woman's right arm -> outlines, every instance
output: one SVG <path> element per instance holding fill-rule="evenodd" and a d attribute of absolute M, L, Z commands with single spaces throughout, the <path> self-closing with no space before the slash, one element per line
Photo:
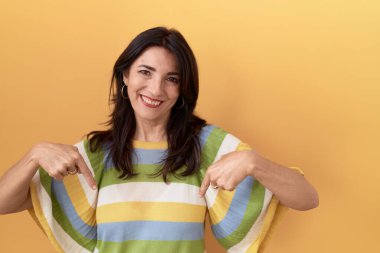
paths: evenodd
<path fill-rule="evenodd" d="M 90 171 L 79 152 L 75 146 L 45 142 L 36 145 L 15 164 L 0 178 L 0 214 L 5 214 L 19 212 L 31 208 L 32 204 L 29 190 L 30 182 L 40 166 L 52 177 L 57 180 L 63 180 L 63 177 L 67 175 L 67 170 L 73 171 L 77 169 L 79 173 L 83 174 L 91 188 L 96 189 L 96 183 Z"/>

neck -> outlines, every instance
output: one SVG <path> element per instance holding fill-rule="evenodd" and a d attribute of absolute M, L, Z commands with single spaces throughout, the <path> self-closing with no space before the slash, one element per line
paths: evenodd
<path fill-rule="evenodd" d="M 164 123 L 158 123 L 141 120 L 136 120 L 136 130 L 135 134 L 134 139 L 141 141 L 152 142 L 160 142 L 167 141 L 166 126 L 166 122 Z"/>

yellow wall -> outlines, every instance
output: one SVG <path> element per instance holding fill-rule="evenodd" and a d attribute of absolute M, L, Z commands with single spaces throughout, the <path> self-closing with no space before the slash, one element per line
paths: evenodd
<path fill-rule="evenodd" d="M 107 103 L 108 87 L 114 61 L 132 38 L 145 29 L 159 25 L 178 28 L 185 36 L 196 54 L 200 66 L 201 93 L 197 110 L 202 117 L 228 130 L 250 144 L 261 153 L 272 160 L 285 165 L 297 165 L 305 171 L 306 176 L 318 189 L 320 196 L 320 208 L 307 212 L 289 211 L 276 233 L 267 253 L 379 252 L 380 203 L 378 183 L 380 179 L 379 153 L 380 133 L 380 14 L 379 1 L 185 1 L 59 1 L 36 0 L 32 1 L 2 1 L 0 9 L 0 142 L 0 170 L 1 174 L 38 141 L 47 140 L 72 144 L 88 131 L 102 127 L 97 123 L 105 121 L 109 112 Z M 0 252 L 52 252 L 52 248 L 26 212 L 0 217 Z M 210 252 L 221 252 L 212 243 L 208 243 Z"/>

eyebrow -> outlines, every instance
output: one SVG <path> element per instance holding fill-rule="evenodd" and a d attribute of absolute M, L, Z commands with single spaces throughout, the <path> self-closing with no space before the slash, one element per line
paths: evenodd
<path fill-rule="evenodd" d="M 142 65 L 137 66 L 140 67 L 144 67 L 150 70 L 155 71 L 157 70 L 153 67 L 146 65 L 142 64 Z M 166 74 L 171 75 L 176 75 L 180 76 L 180 73 L 176 72 L 169 72 Z"/>

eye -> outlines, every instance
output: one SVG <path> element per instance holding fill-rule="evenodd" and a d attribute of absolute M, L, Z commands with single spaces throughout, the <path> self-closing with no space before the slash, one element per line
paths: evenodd
<path fill-rule="evenodd" d="M 151 72 L 147 70 L 141 70 L 138 72 L 146 76 L 150 76 L 151 74 Z"/>
<path fill-rule="evenodd" d="M 178 84 L 179 83 L 179 79 L 174 77 L 168 77 L 168 80 L 171 82 Z"/>

